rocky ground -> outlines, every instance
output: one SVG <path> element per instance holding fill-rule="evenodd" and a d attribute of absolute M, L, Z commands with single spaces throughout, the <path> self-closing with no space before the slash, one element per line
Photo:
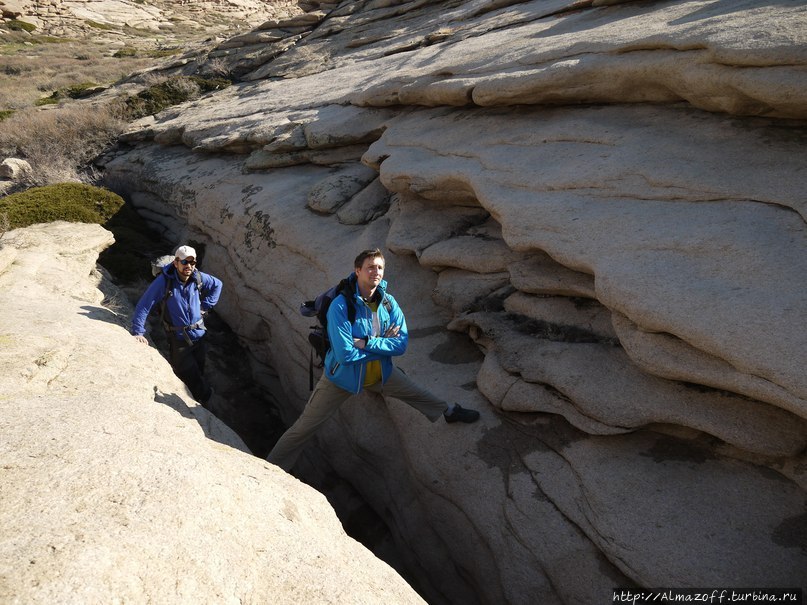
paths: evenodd
<path fill-rule="evenodd" d="M 0 55 L 3 64 L 0 70 L 0 121 L 12 111 L 34 106 L 49 106 L 100 91 L 133 74 L 143 75 L 158 65 L 169 65 L 179 69 L 202 58 L 219 43 L 265 23 L 289 18 L 303 11 L 293 0 L 223 0 L 192 2 L 150 2 L 129 0 L 51 1 L 12 1 L 0 2 Z M 226 66 L 208 63 L 207 73 L 219 77 L 230 77 Z M 138 86 L 120 87 L 115 94 L 133 94 L 143 89 L 143 82 L 138 80 Z M 54 92 L 59 94 L 58 99 L 47 100 Z"/>

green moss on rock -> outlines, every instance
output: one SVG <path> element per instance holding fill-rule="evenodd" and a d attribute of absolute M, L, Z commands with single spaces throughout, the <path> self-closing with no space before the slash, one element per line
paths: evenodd
<path fill-rule="evenodd" d="M 16 19 L 12 19 L 5 22 L 6 27 L 13 31 L 25 31 L 30 33 L 37 29 L 35 25 L 27 22 Z"/>
<path fill-rule="evenodd" d="M 32 188 L 0 199 L 0 214 L 7 215 L 10 229 L 25 227 L 34 224 L 62 220 L 70 222 L 96 223 L 104 225 L 123 207 L 124 201 L 120 196 L 108 190 L 79 183 L 64 183 Z"/>

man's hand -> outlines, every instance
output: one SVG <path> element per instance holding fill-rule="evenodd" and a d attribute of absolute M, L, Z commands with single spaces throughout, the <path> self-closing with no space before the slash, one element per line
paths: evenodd
<path fill-rule="evenodd" d="M 392 325 L 385 332 L 383 336 L 387 338 L 393 338 L 398 337 L 400 330 L 400 326 Z M 359 349 L 365 349 L 367 342 L 364 338 L 354 338 L 353 341 L 355 347 Z"/>
<path fill-rule="evenodd" d="M 134 336 L 136 341 L 146 344 L 148 344 L 148 341 L 145 336 L 141 334 L 142 335 L 136 335 Z"/>

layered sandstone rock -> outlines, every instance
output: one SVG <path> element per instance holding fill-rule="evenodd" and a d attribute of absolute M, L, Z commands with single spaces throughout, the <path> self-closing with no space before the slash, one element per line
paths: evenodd
<path fill-rule="evenodd" d="M 7 232 L 0 240 L 0 529 L 0 600 L 4 603 L 291 603 L 423 603 L 422 599 L 384 563 L 346 535 L 324 497 L 251 454 L 235 434 L 195 402 L 156 349 L 139 344 L 129 335 L 127 301 L 94 267 L 99 252 L 112 243 L 112 235 L 97 225 L 55 223 Z"/>
<path fill-rule="evenodd" d="M 298 303 L 344 278 L 358 249 L 379 245 L 389 251 L 387 278 L 406 313 L 412 339 L 400 366 L 439 394 L 482 410 L 482 422 L 469 427 L 430 425 L 405 406 L 364 396 L 350 401 L 309 450 L 311 464 L 328 464 L 352 481 L 392 527 L 431 601 L 472 603 L 603 602 L 613 586 L 799 585 L 807 564 L 803 550 L 807 389 L 804 366 L 807 343 L 807 218 L 800 177 L 807 169 L 804 148 L 807 101 L 804 7 L 797 3 L 679 1 L 604 3 L 556 2 L 472 2 L 342 3 L 305 31 L 288 32 L 274 41 L 256 36 L 230 56 L 249 82 L 138 123 L 125 137 L 126 146 L 106 164 L 108 179 L 165 233 L 207 241 L 209 262 L 237 294 L 221 310 L 245 343 L 280 376 L 292 421 L 308 397 L 308 321 L 297 314 Z"/>

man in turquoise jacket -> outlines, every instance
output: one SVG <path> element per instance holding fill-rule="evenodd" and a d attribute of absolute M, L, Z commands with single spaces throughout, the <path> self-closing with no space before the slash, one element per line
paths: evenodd
<path fill-rule="evenodd" d="M 206 330 L 202 316 L 217 303 L 222 289 L 222 282 L 214 276 L 198 271 L 196 251 L 192 247 L 184 245 L 176 250 L 173 262 L 163 267 L 161 272 L 144 293 L 137 304 L 133 315 L 131 332 L 139 342 L 148 343 L 144 335 L 146 320 L 155 304 L 164 305 L 161 319 L 167 332 L 170 345 L 170 361 L 176 375 L 187 385 L 195 399 L 204 405 L 210 400 L 213 391 L 204 375 L 204 369 L 208 346 L 205 338 Z"/>
<path fill-rule="evenodd" d="M 405 353 L 408 342 L 408 334 L 404 315 L 396 301 L 386 290 L 386 283 L 383 279 L 385 264 L 382 252 L 378 249 L 362 251 L 354 261 L 355 273 L 348 278 L 349 291 L 334 298 L 327 312 L 327 328 L 330 347 L 325 357 L 323 373 L 300 417 L 283 435 L 269 454 L 267 460 L 289 471 L 293 466 L 306 443 L 321 425 L 333 415 L 347 398 L 365 389 L 404 401 L 422 413 L 433 422 L 443 416 L 447 422 L 472 423 L 479 419 L 479 413 L 444 401 L 418 385 L 392 364 L 392 357 Z M 354 305 L 355 321 L 349 321 L 348 305 Z"/>

